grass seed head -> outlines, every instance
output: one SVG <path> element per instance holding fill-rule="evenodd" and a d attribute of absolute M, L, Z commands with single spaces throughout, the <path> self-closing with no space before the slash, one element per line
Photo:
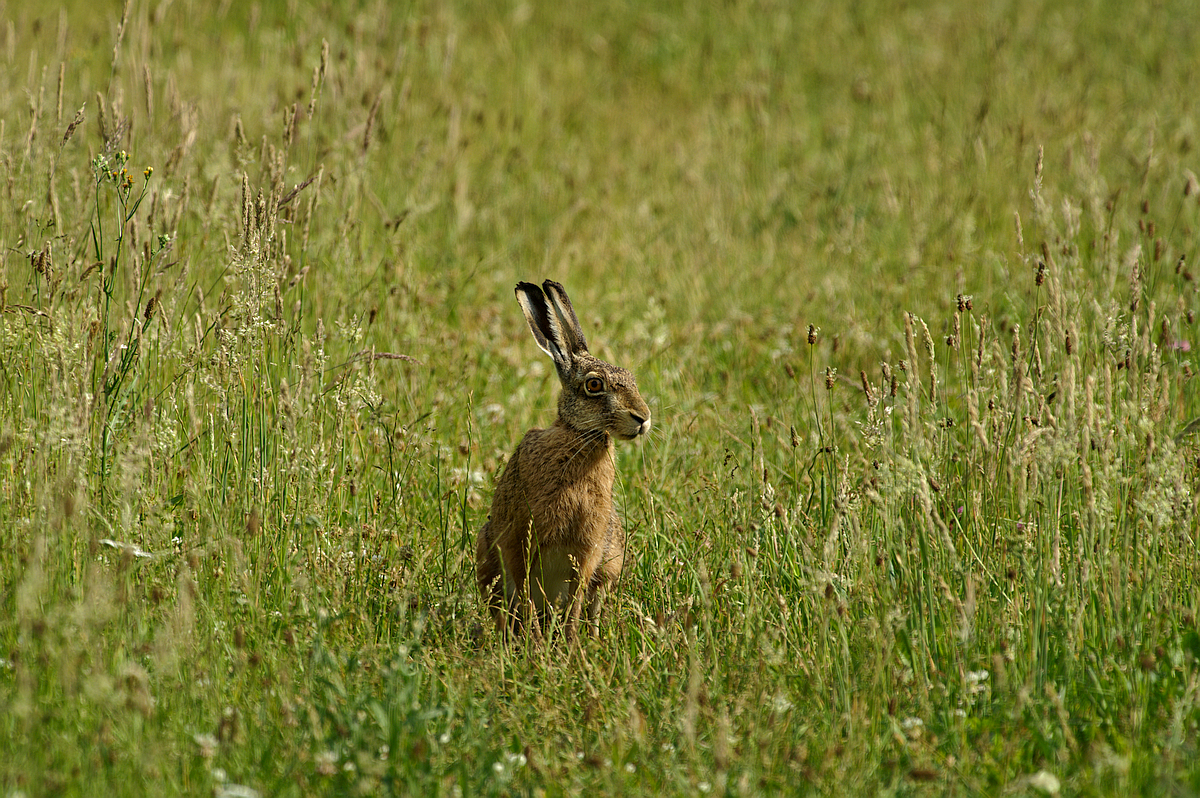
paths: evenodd
<path fill-rule="evenodd" d="M 874 407 L 876 401 L 869 381 L 865 370 L 860 370 L 860 379 L 863 391 L 869 407 Z"/>
<path fill-rule="evenodd" d="M 86 103 L 83 104 L 76 113 L 74 118 L 65 131 L 60 143 L 60 147 L 66 145 L 70 140 L 79 126 L 84 121 L 85 115 Z"/>
<path fill-rule="evenodd" d="M 931 362 L 935 354 L 934 341 L 926 324 L 922 319 L 917 318 L 922 330 L 922 345 L 931 360 Z"/>

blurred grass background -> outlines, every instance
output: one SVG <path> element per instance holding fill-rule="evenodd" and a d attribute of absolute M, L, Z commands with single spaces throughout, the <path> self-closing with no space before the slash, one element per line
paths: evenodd
<path fill-rule="evenodd" d="M 553 794 L 595 790 L 632 793 L 1196 793 L 1198 678 L 1194 341 L 1198 10 L 1189 2 L 783 4 L 217 3 L 9 4 L 0 33 L 0 192 L 0 522 L 7 531 L 0 555 L 0 780 L 7 794 Z M 525 429 L 551 422 L 557 385 L 511 297 L 515 281 L 549 277 L 567 285 L 596 354 L 633 369 L 656 418 L 651 441 L 618 448 L 619 492 L 632 552 L 603 637 L 582 647 L 505 651 L 494 641 L 473 591 L 469 550 L 496 476 Z"/>

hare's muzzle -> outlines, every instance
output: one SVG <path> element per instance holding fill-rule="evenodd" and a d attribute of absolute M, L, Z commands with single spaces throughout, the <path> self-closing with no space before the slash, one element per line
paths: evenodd
<path fill-rule="evenodd" d="M 648 411 L 645 417 L 631 412 L 628 415 L 626 429 L 620 430 L 620 436 L 628 440 L 631 440 L 646 434 L 649 432 L 652 423 Z"/>

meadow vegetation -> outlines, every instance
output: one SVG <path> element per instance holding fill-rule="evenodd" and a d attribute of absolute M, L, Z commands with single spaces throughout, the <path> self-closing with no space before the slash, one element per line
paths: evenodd
<path fill-rule="evenodd" d="M 1198 794 L 1200 670 L 1196 355 L 1200 10 L 1191 2 L 776 3 L 195 2 L 68 3 L 9 3 L 0 30 L 0 784 L 3 795 L 930 794 Z M 473 589 L 472 543 L 505 460 L 526 429 L 552 421 L 557 383 L 512 297 L 517 279 L 565 283 L 597 356 L 632 369 L 655 417 L 649 441 L 617 447 L 618 497 L 631 543 L 599 640 L 502 647 Z"/>

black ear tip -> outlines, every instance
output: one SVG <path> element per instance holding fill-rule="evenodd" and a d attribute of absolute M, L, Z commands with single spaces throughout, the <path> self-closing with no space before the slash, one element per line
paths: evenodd
<path fill-rule="evenodd" d="M 517 284 L 515 289 L 516 293 L 529 292 L 540 293 L 541 289 L 536 284 L 524 281 L 517 282 Z"/>
<path fill-rule="evenodd" d="M 565 290 L 561 284 L 555 281 L 547 279 L 543 284 L 543 289 L 547 295 L 553 290 L 558 290 L 556 291 L 566 294 Z"/>

